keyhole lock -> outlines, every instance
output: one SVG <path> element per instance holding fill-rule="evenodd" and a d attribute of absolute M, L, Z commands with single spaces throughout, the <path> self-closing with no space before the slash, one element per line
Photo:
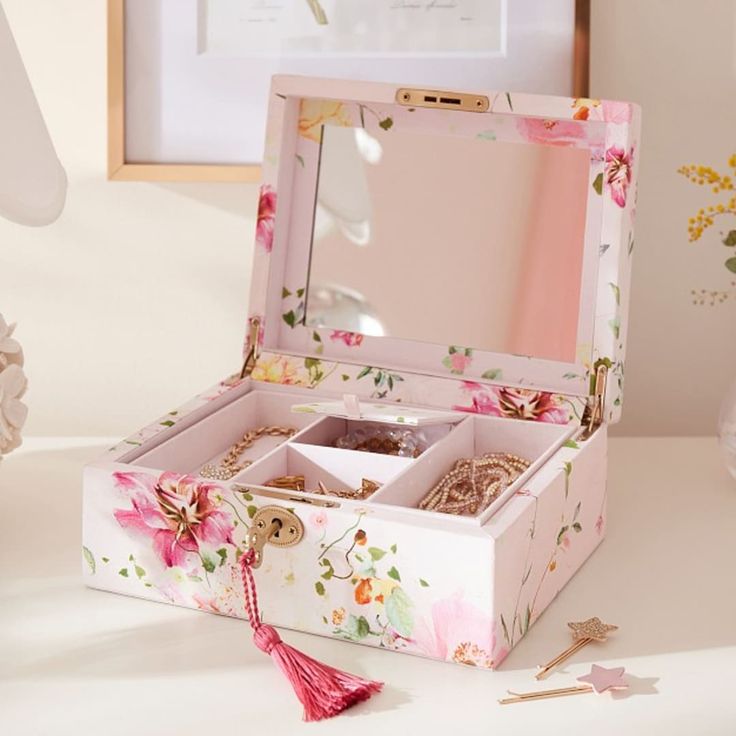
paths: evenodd
<path fill-rule="evenodd" d="M 290 547 L 299 543 L 304 536 L 304 528 L 300 519 L 292 512 L 282 507 L 273 505 L 263 507 L 257 510 L 253 517 L 252 525 L 247 538 L 248 546 L 256 550 L 256 563 L 254 567 L 260 566 L 264 547 L 269 544 L 279 547 Z"/>

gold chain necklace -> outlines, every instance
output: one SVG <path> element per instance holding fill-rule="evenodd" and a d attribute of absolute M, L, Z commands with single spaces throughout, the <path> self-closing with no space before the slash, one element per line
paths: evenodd
<path fill-rule="evenodd" d="M 508 453 L 487 453 L 477 457 L 458 460 L 453 468 L 419 503 L 419 508 L 429 510 L 458 515 L 475 515 L 486 508 L 531 465 L 529 461 L 516 455 Z"/>
<path fill-rule="evenodd" d="M 238 463 L 243 452 L 252 446 L 260 439 L 265 436 L 290 438 L 298 431 L 294 428 L 277 426 L 265 426 L 256 429 L 248 430 L 239 441 L 230 448 L 218 465 L 210 463 L 204 465 L 201 469 L 199 474 L 203 477 L 218 480 L 229 480 L 243 470 L 251 465 L 254 461 L 248 460 Z"/>

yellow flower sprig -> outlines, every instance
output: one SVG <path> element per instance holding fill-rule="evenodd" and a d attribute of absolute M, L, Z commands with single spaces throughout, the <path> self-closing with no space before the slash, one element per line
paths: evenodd
<path fill-rule="evenodd" d="M 731 175 L 722 175 L 709 166 L 692 164 L 680 167 L 677 171 L 693 183 L 703 186 L 709 186 L 714 194 L 736 191 L 734 180 Z M 688 231 L 690 243 L 700 239 L 706 229 L 714 224 L 716 216 L 727 214 L 736 215 L 736 194 L 729 198 L 726 202 L 701 208 L 695 215 L 688 220 Z M 728 159 L 728 164 L 736 177 L 736 153 Z"/>

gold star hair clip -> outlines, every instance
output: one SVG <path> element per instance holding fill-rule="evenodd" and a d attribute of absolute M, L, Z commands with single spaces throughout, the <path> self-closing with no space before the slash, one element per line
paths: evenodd
<path fill-rule="evenodd" d="M 607 640 L 609 633 L 617 630 L 618 626 L 603 623 L 598 617 L 593 617 L 581 622 L 570 622 L 566 625 L 572 630 L 573 644 L 546 664 L 541 666 L 535 677 L 538 681 L 545 678 L 549 672 L 586 645 L 594 641 L 603 642 Z"/>

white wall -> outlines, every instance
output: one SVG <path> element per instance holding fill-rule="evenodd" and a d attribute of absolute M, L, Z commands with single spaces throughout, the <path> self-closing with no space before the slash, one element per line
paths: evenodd
<path fill-rule="evenodd" d="M 256 193 L 252 185 L 165 185 L 106 182 L 105 2 L 101 0 L 4 0 L 3 4 L 70 182 L 68 205 L 59 222 L 39 231 L 0 221 L 0 311 L 20 324 L 17 334 L 25 347 L 30 384 L 28 434 L 99 434 L 119 436 L 136 429 L 238 367 L 246 307 Z M 735 18 L 734 0 L 594 0 L 593 94 L 637 100 L 644 106 L 644 133 L 626 403 L 621 431 L 630 434 L 687 434 L 712 432 L 718 400 L 736 369 L 736 300 L 710 309 L 697 309 L 690 304 L 690 288 L 723 282 L 722 255 L 714 244 L 688 245 L 685 219 L 702 194 L 674 173 L 681 163 L 699 162 L 717 167 L 736 149 Z"/>
<path fill-rule="evenodd" d="M 106 142 L 106 3 L 102 0 L 4 0 L 3 5 L 70 183 L 66 210 L 58 222 L 44 229 L 22 228 L 0 218 L 0 309 L 9 321 L 19 321 L 17 336 L 24 346 L 30 386 L 27 401 L 31 410 L 25 434 L 74 434 L 120 436 L 143 425 L 238 368 L 245 320 L 256 194 L 251 185 L 111 183 L 105 180 Z"/>
<path fill-rule="evenodd" d="M 689 184 L 676 170 L 683 164 L 704 164 L 726 173 L 728 157 L 736 152 L 736 0 L 593 0 L 593 39 L 591 91 L 594 96 L 634 100 L 643 106 L 643 121 L 640 176 L 634 256 L 632 298 L 623 419 L 616 431 L 627 434 L 715 434 L 718 406 L 730 380 L 736 379 L 736 297 L 713 307 L 692 305 L 691 288 L 732 289 L 736 278 L 722 266 L 727 257 L 736 253 L 719 243 L 718 230 L 736 228 L 736 216 L 722 221 L 698 243 L 688 243 L 687 219 L 702 206 L 722 201 L 706 188 Z"/>

